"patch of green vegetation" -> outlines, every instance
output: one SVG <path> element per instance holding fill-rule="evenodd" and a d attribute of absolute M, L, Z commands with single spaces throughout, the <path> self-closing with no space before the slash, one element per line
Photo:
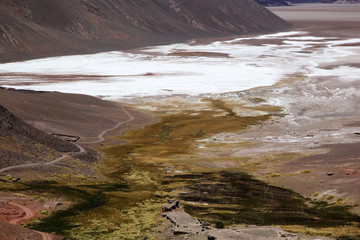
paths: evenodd
<path fill-rule="evenodd" d="M 42 196 L 34 195 L 33 198 L 37 201 L 41 203 L 44 203 L 45 201 L 44 197 Z"/>
<path fill-rule="evenodd" d="M 238 117 L 231 113 L 221 117 L 213 117 L 214 111 L 204 111 L 196 115 L 181 114 L 162 117 L 160 123 L 129 132 L 122 138 L 129 141 L 125 144 L 101 149 L 108 157 L 102 164 L 100 170 L 107 178 L 103 183 L 72 186 L 72 188 L 86 190 L 87 195 L 80 197 L 80 203 L 65 211 L 61 211 L 43 220 L 42 224 L 37 225 L 35 229 L 53 232 L 74 239 L 137 239 L 145 237 L 151 238 L 151 229 L 159 224 L 159 214 L 162 204 L 169 198 L 169 194 L 162 182 L 163 178 L 166 173 L 167 162 L 179 156 L 188 156 L 192 154 L 194 140 L 220 133 L 230 131 L 238 131 L 251 125 L 267 120 L 270 116 L 250 117 Z M 86 204 L 96 192 L 101 192 L 108 200 L 103 206 L 87 209 Z M 52 219 L 64 219 L 65 225 L 59 228 L 50 227 L 57 225 Z M 127 188 L 121 189 L 122 184 L 126 184 Z M 67 215 L 76 212 L 75 216 Z M 223 107 L 218 101 L 219 107 Z"/>
<path fill-rule="evenodd" d="M 349 207 L 312 202 L 291 191 L 282 188 L 271 186 L 239 171 L 240 167 L 254 168 L 261 164 L 261 161 L 244 163 L 244 159 L 227 159 L 233 163 L 237 163 L 239 167 L 230 167 L 225 171 L 206 163 L 225 160 L 221 157 L 199 159 L 196 140 L 208 138 L 221 133 L 238 132 L 251 126 L 268 121 L 274 116 L 280 114 L 280 108 L 272 106 L 247 107 L 251 109 L 270 113 L 262 116 L 238 116 L 232 109 L 232 105 L 219 100 L 207 100 L 212 110 L 197 111 L 198 115 L 186 114 L 163 115 L 158 123 L 128 132 L 122 139 L 127 140 L 127 144 L 100 148 L 106 156 L 98 170 L 105 176 L 102 181 L 90 181 L 76 177 L 72 174 L 61 177 L 54 181 L 33 182 L 19 185 L 14 189 L 41 194 L 65 197 L 75 203 L 72 207 L 55 212 L 31 227 L 37 230 L 55 233 L 69 239 L 124 239 L 128 240 L 145 238 L 154 239 L 152 229 L 161 223 L 160 210 L 162 205 L 169 197 L 178 196 L 185 201 L 196 203 L 208 203 L 208 205 L 200 204 L 187 204 L 186 210 L 198 218 L 211 222 L 219 227 L 242 223 L 265 225 L 300 226 L 304 228 L 300 231 L 329 228 L 328 232 L 334 235 L 334 230 L 344 226 L 348 228 L 355 227 L 359 224 L 358 216 L 349 213 Z M 294 155 L 285 154 L 274 156 L 276 161 L 285 161 Z M 356 236 L 357 232 L 353 231 L 347 236 Z M 226 113 L 219 116 L 219 110 Z M 215 149 L 220 144 L 214 144 Z M 184 193 L 184 188 L 189 190 Z M 10 186 L 6 185 L 10 191 Z"/>
<path fill-rule="evenodd" d="M 219 221 L 215 223 L 215 228 L 222 229 L 225 227 L 224 223 L 220 221 Z"/>
<path fill-rule="evenodd" d="M 36 186 L 30 185 L 26 185 L 33 191 L 35 190 L 39 192 L 43 191 L 48 190 L 53 194 L 58 196 L 62 195 L 67 198 L 77 202 L 77 203 L 68 209 L 64 210 L 55 211 L 48 217 L 43 219 L 38 223 L 32 225 L 32 228 L 40 231 L 56 233 L 65 237 L 69 237 L 68 232 L 78 226 L 72 222 L 73 218 L 83 213 L 83 212 L 92 210 L 100 207 L 106 204 L 108 200 L 107 196 L 100 191 L 94 192 L 83 190 L 80 189 L 80 186 L 75 187 L 63 186 L 55 184 L 49 183 L 41 183 Z"/>
<path fill-rule="evenodd" d="M 5 177 L 5 180 L 11 182 L 15 180 L 17 178 L 15 178 L 9 174 L 8 173 Z"/>
<path fill-rule="evenodd" d="M 265 178 L 270 178 L 281 177 L 281 175 L 277 173 L 268 172 L 265 176 Z"/>
<path fill-rule="evenodd" d="M 39 213 L 42 215 L 49 215 L 50 213 L 49 212 L 45 210 L 41 210 Z"/>

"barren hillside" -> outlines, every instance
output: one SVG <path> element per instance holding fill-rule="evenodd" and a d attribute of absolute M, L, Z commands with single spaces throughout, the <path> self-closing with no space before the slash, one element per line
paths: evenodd
<path fill-rule="evenodd" d="M 289 27 L 287 23 L 258 4 L 251 0 L 145 0 L 66 0 L 62 1 L 54 0 L 0 0 L 0 61 L 10 61 L 55 55 L 59 55 L 79 53 L 86 53 L 127 48 L 155 44 L 178 41 L 197 37 L 220 36 L 239 34 L 256 33 L 275 31 Z"/>
<path fill-rule="evenodd" d="M 5 108 L 0 105 L 0 140 L 1 138 L 0 147 L 0 168 L 12 166 L 27 163 L 34 163 L 48 161 L 60 156 L 61 156 L 60 152 L 75 152 L 79 151 L 78 147 L 72 144 L 54 137 L 39 130 L 26 123 L 14 115 Z"/>

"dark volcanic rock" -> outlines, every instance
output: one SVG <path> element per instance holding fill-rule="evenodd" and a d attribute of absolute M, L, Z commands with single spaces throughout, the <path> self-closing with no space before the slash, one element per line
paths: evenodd
<path fill-rule="evenodd" d="M 251 0 L 115 0 L 0 0 L 0 56 L 2 61 L 11 61 L 22 59 L 64 54 L 85 53 L 127 48 L 178 41 L 197 37 L 220 36 L 277 31 L 286 28 L 290 25 L 258 4 Z"/>

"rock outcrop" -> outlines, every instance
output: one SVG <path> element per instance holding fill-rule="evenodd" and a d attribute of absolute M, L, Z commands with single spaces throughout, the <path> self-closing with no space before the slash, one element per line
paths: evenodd
<path fill-rule="evenodd" d="M 208 240 L 230 240 L 234 239 L 239 240 L 300 240 L 300 237 L 296 234 L 289 233 L 277 228 L 269 227 L 246 226 L 248 227 L 241 227 L 226 229 L 211 229 L 208 235 Z"/>
<path fill-rule="evenodd" d="M 180 205 L 179 201 L 172 200 L 167 204 L 162 207 L 163 211 L 163 217 L 167 219 L 170 223 L 170 233 L 173 235 L 166 235 L 164 239 L 170 240 L 173 239 L 179 239 L 178 236 L 185 239 L 194 240 L 200 240 L 204 239 L 213 240 L 312 240 L 329 240 L 329 238 L 322 237 L 320 238 L 308 236 L 300 236 L 297 234 L 287 232 L 279 228 L 263 226 L 243 226 L 228 228 L 217 228 L 211 227 L 209 223 L 195 219 L 187 213 L 184 210 Z M 170 204 L 172 208 L 169 208 Z"/>

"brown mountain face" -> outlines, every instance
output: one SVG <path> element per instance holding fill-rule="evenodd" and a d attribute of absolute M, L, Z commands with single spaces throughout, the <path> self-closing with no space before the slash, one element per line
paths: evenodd
<path fill-rule="evenodd" d="M 39 130 L 26 123 L 14 115 L 5 108 L 0 105 L 0 168 L 21 164 L 34 163 L 48 161 L 57 157 L 61 156 L 60 152 L 77 152 L 79 151 L 78 147 L 70 143 L 54 137 Z"/>
<path fill-rule="evenodd" d="M 290 25 L 252 0 L 60 0 L 0 0 L 0 61 L 7 61 L 56 55 L 97 52 L 173 42 L 192 38 L 268 32 L 279 30 L 289 27 Z"/>

